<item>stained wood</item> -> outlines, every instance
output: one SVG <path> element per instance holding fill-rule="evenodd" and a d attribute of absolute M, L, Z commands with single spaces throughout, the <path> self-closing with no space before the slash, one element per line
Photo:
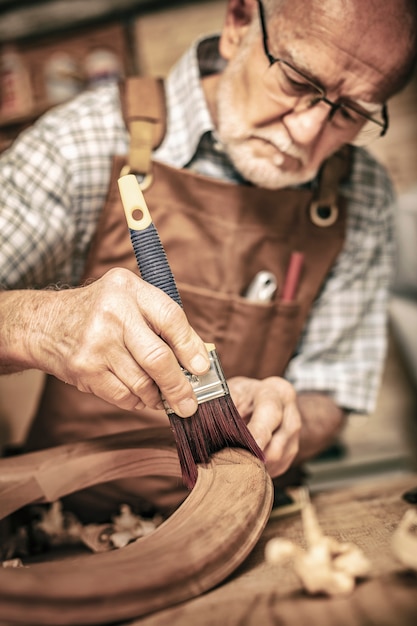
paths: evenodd
<path fill-rule="evenodd" d="M 200 466 L 196 485 L 182 505 L 160 526 L 151 534 L 120 550 L 83 556 L 68 560 L 35 564 L 27 568 L 0 570 L 0 617 L 9 624 L 36 625 L 105 624 L 140 616 L 192 598 L 220 583 L 240 565 L 256 544 L 268 519 L 272 504 L 273 491 L 271 482 L 262 463 L 245 450 L 226 449 L 214 455 L 210 464 Z M 36 501 L 52 501 L 78 489 L 115 478 L 161 474 L 180 477 L 178 458 L 171 439 L 155 431 L 140 431 L 102 438 L 0 461 L 0 508 L 2 517 L 24 504 Z"/>
<path fill-rule="evenodd" d="M 269 565 L 264 561 L 264 549 L 268 540 L 276 536 L 288 539 L 304 547 L 301 519 L 299 514 L 281 518 L 271 517 L 259 541 L 249 557 L 224 584 L 201 596 L 180 605 L 131 622 L 129 626 L 262 626 L 417 626 L 417 576 L 409 573 L 395 558 L 391 549 L 392 534 L 409 505 L 401 498 L 404 492 L 417 484 L 417 473 L 388 479 L 379 477 L 373 481 L 316 495 L 313 500 L 323 532 L 341 541 L 351 541 L 357 544 L 371 561 L 372 567 L 369 578 L 359 583 L 352 594 L 346 597 L 309 596 L 302 591 L 301 584 L 290 565 L 280 567 Z"/>

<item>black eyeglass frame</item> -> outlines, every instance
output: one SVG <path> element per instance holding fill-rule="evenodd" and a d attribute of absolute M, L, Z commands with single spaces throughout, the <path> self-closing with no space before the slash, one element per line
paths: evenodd
<path fill-rule="evenodd" d="M 388 130 L 389 124 L 388 105 L 384 103 L 381 110 L 382 122 L 363 111 L 359 111 L 353 106 L 349 104 L 333 102 L 327 98 L 325 90 L 320 86 L 315 84 L 311 79 L 298 69 L 292 66 L 289 62 L 284 59 L 275 57 L 270 52 L 268 46 L 268 35 L 266 25 L 265 13 L 262 0 L 257 0 L 259 8 L 259 12 L 263 41 L 263 46 L 265 54 L 271 66 L 277 63 L 282 63 L 286 65 L 292 70 L 297 73 L 315 88 L 317 92 L 323 94 L 317 100 L 312 102 L 312 106 L 322 101 L 326 103 L 331 108 L 329 119 L 332 119 L 336 111 L 344 107 L 349 110 L 349 108 L 369 121 L 374 123 L 381 127 L 380 137 L 384 136 Z"/>

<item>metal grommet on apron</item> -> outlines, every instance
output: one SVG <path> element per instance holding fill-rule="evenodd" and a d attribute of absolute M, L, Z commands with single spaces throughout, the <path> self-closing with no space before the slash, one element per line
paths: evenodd
<path fill-rule="evenodd" d="M 311 222 L 317 226 L 323 228 L 329 227 L 333 225 L 337 220 L 339 216 L 339 209 L 336 203 L 323 203 L 316 200 L 311 203 L 309 211 L 310 215 Z"/>
<path fill-rule="evenodd" d="M 332 226 L 337 222 L 340 217 L 338 187 L 334 182 L 343 180 L 349 174 L 350 168 L 350 146 L 345 146 L 331 158 L 326 161 L 319 173 L 318 180 L 318 185 L 314 196 L 309 208 L 309 216 L 312 223 L 319 228 L 327 228 Z"/>

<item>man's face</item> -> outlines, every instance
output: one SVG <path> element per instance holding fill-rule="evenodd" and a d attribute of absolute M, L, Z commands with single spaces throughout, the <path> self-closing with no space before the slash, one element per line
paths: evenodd
<path fill-rule="evenodd" d="M 323 102 L 300 111 L 295 104 L 298 100 L 280 92 L 279 83 L 273 95 L 268 87 L 271 69 L 263 47 L 258 15 L 255 13 L 252 25 L 242 33 L 241 43 L 229 57 L 227 67 L 219 79 L 217 90 L 217 128 L 219 136 L 235 165 L 244 177 L 255 184 L 268 188 L 280 188 L 305 182 L 312 179 L 325 159 L 344 144 L 353 140 L 359 128 L 339 129 L 329 118 L 330 107 Z M 353 10 L 347 12 L 345 3 L 337 10 L 338 0 L 311 0 L 308 13 L 303 0 L 294 0 L 286 3 L 280 15 L 266 21 L 269 38 L 269 50 L 272 55 L 286 60 L 325 89 L 327 98 L 335 102 L 345 101 L 368 111 L 380 111 L 388 89 L 386 75 L 393 71 L 393 64 L 387 58 L 387 44 L 384 24 L 375 26 L 370 32 L 365 20 L 373 15 L 366 9 L 359 15 Z"/>

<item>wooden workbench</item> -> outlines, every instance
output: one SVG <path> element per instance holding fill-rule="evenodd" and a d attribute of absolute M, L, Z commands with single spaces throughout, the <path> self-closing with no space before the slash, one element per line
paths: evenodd
<path fill-rule="evenodd" d="M 303 545 L 301 519 L 298 513 L 285 517 L 271 518 L 260 541 L 250 556 L 234 575 L 216 589 L 191 601 L 132 622 L 132 626 L 417 626 L 417 575 L 406 571 L 391 553 L 390 544 L 392 534 L 406 510 L 412 507 L 401 498 L 404 491 L 417 486 L 417 475 L 406 475 L 387 480 L 381 477 L 373 482 L 315 495 L 312 499 L 323 531 L 339 540 L 355 542 L 372 562 L 372 570 L 368 579 L 359 583 L 351 596 L 339 598 L 309 597 L 303 592 L 291 566 L 276 567 L 264 562 L 264 548 L 267 541 L 274 536 L 284 537 Z"/>

